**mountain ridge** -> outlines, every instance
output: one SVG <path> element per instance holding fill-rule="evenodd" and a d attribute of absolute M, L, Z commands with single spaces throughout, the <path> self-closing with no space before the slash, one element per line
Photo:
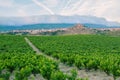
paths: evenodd
<path fill-rule="evenodd" d="M 108 26 L 120 26 L 120 23 L 116 22 L 108 21 L 104 18 L 93 16 L 83 16 L 85 15 L 81 16 L 77 15 L 71 16 L 54 15 L 40 15 L 42 16 L 37 16 L 23 17 L 1 17 L 0 20 L 0 25 L 16 25 L 14 26 L 18 25 L 16 26 L 21 25 L 30 25 L 34 24 L 49 23 L 66 23 L 79 24 L 77 23 L 83 24 L 87 24 L 85 23 L 92 24 L 98 24 Z"/>

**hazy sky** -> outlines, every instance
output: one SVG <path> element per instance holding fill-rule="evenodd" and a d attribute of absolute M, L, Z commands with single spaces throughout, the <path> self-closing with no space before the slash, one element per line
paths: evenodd
<path fill-rule="evenodd" d="M 66 16 L 75 15 L 90 15 L 94 16 L 103 17 L 107 19 L 107 20 L 116 21 L 120 22 L 120 0 L 0 0 L 0 16 L 6 16 L 4 17 L 13 16 L 24 16 L 41 15 L 68 15 Z"/>

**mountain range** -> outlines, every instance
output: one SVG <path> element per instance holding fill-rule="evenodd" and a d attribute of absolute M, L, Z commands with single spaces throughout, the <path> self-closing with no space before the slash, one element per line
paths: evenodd
<path fill-rule="evenodd" d="M 120 27 L 120 23 L 116 22 L 108 21 L 104 18 L 102 18 L 94 16 L 82 16 L 76 15 L 72 16 L 68 16 L 54 15 L 40 15 L 42 16 L 37 16 L 23 17 L 0 17 L 0 25 L 7 25 L 14 26 L 27 25 L 31 25 L 45 23 L 60 23 L 58 24 L 63 23 L 67 23 L 76 24 L 78 23 L 87 25 L 91 26 L 95 26 L 102 27 L 100 26 L 109 27 L 107 26 L 112 27 Z"/>

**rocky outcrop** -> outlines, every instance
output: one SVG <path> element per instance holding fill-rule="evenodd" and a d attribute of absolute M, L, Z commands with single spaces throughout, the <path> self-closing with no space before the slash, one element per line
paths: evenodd
<path fill-rule="evenodd" d="M 79 24 L 77 24 L 77 25 L 71 28 L 68 29 L 70 30 L 74 30 L 81 29 L 85 29 L 85 27 L 83 25 Z"/>
<path fill-rule="evenodd" d="M 88 28 L 81 24 L 77 24 L 76 26 L 69 28 L 67 30 L 66 29 L 64 33 L 67 34 L 94 34 L 95 33 L 93 29 Z"/>

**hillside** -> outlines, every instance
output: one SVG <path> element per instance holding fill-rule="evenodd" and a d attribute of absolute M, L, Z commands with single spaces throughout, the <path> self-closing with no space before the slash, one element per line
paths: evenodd
<path fill-rule="evenodd" d="M 23 26 L 15 27 L 15 30 L 8 31 L 4 32 L 1 32 L 1 34 L 5 34 L 20 35 L 64 35 L 79 34 L 95 34 L 106 35 L 119 36 L 120 34 L 120 28 L 118 27 L 115 28 L 111 27 L 103 28 L 105 27 L 98 28 L 99 26 L 96 25 L 97 28 L 92 28 L 88 25 L 87 26 L 82 24 L 75 24 L 77 25 L 73 24 L 54 24 L 50 25 L 48 24 L 44 24 L 43 26 L 43 23 L 40 27 L 40 25 L 34 26 L 35 25 L 29 26 L 26 25 L 25 27 Z M 7 26 L 6 28 L 7 30 L 11 29 L 11 27 L 10 27 L 7 29 Z M 28 27 L 29 27 L 31 28 L 29 31 Z M 43 28 L 42 30 L 42 27 L 46 27 L 45 29 Z M 56 27 L 59 26 L 59 28 Z M 3 29 L 2 26 L 1 29 Z M 33 30 L 32 28 L 30 27 L 33 27 Z"/>
<path fill-rule="evenodd" d="M 96 24 L 108 26 L 119 26 L 120 28 L 120 23 L 116 22 L 108 21 L 104 18 L 100 17 L 92 16 L 78 15 L 68 16 L 54 15 L 42 15 L 40 16 L 36 16 L 22 17 L 0 17 L 0 25 L 13 25 L 11 26 L 16 25 L 14 26 L 19 25 L 27 25 L 34 24 L 49 23 L 71 23 L 76 24 L 78 23 L 83 24 L 87 24 L 85 23 L 90 24 Z"/>
<path fill-rule="evenodd" d="M 85 27 L 84 25 L 78 24 L 77 25 L 73 26 L 75 27 L 69 28 L 66 30 L 65 30 L 64 34 L 95 34 L 95 31 L 93 29 Z"/>

